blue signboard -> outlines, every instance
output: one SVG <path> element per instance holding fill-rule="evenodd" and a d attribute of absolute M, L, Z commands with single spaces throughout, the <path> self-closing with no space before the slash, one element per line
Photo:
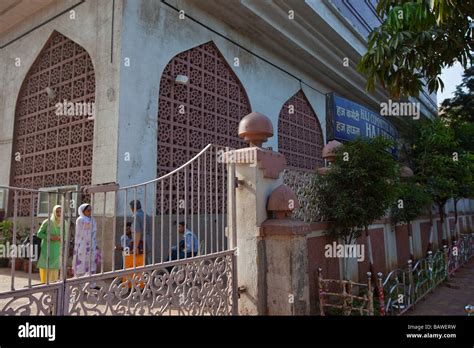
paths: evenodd
<path fill-rule="evenodd" d="M 381 116 L 363 106 L 352 101 L 338 96 L 332 93 L 328 95 L 328 117 L 327 121 L 328 129 L 328 137 L 341 141 L 351 141 L 358 137 L 362 137 L 371 138 L 379 136 L 395 141 L 398 136 L 397 132 L 394 126 Z M 396 155 L 396 144 L 391 150 L 392 154 Z"/>

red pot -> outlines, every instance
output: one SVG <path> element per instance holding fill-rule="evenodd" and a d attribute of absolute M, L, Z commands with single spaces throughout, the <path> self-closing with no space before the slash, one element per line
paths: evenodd
<path fill-rule="evenodd" d="M 25 259 L 23 261 L 23 270 L 25 273 L 29 273 L 29 260 Z M 33 268 L 34 268 L 32 263 L 32 274 L 33 272 Z"/>
<path fill-rule="evenodd" d="M 22 270 L 23 264 L 23 259 L 16 258 L 15 261 L 15 267 L 14 267 L 16 271 L 18 271 Z M 12 259 L 10 259 L 9 262 L 9 268 L 11 267 L 12 263 Z"/>
<path fill-rule="evenodd" d="M 7 268 L 9 264 L 9 260 L 6 258 L 0 258 L 0 267 L 3 268 Z"/>

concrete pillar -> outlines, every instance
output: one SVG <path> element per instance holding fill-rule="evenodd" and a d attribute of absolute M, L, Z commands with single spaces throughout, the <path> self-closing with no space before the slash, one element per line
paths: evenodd
<path fill-rule="evenodd" d="M 309 314 L 309 296 L 306 234 L 310 230 L 307 224 L 287 218 L 288 213 L 299 206 L 296 196 L 287 186 L 282 184 L 283 180 L 280 174 L 286 166 L 286 161 L 283 155 L 273 151 L 262 149 L 261 144 L 274 133 L 270 120 L 264 114 L 252 113 L 242 119 L 239 125 L 239 135 L 249 143 L 251 147 L 227 152 L 225 158 L 226 163 L 235 163 L 235 174 L 238 184 L 235 197 L 237 256 L 237 277 L 240 296 L 238 306 L 240 315 L 268 315 Z M 271 216 L 270 212 L 275 213 L 275 217 Z"/>
<path fill-rule="evenodd" d="M 284 156 L 275 152 L 253 147 L 252 148 L 240 149 L 233 152 L 236 159 L 235 172 L 239 184 L 236 190 L 236 226 L 238 254 L 237 258 L 238 284 L 242 290 L 239 301 L 239 313 L 245 315 L 266 314 L 266 299 L 265 276 L 266 269 L 265 260 L 265 247 L 263 242 L 262 225 L 267 218 L 266 206 L 268 197 L 277 186 L 281 185 L 283 179 L 278 176 L 285 166 Z M 275 170 L 276 166 L 280 168 Z"/>
<path fill-rule="evenodd" d="M 266 289 L 267 315 L 309 315 L 310 311 L 308 266 L 307 235 L 310 231 L 309 225 L 301 221 L 290 219 L 270 219 L 263 223 L 266 264 Z"/>

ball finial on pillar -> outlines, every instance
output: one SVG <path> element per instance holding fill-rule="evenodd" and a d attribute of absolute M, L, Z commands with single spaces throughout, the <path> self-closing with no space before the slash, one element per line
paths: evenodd
<path fill-rule="evenodd" d="M 332 140 L 327 143 L 323 148 L 322 153 L 322 157 L 327 161 L 329 165 L 333 162 L 335 161 L 336 156 L 336 152 L 343 144 L 335 140 Z M 328 167 L 321 167 L 316 169 L 317 172 L 321 175 L 325 175 L 329 172 L 331 167 L 327 166 Z"/>
<path fill-rule="evenodd" d="M 290 216 L 295 209 L 299 209 L 300 205 L 297 197 L 291 188 L 284 184 L 282 184 L 273 190 L 268 200 L 267 207 L 267 211 L 275 213 L 275 219 L 283 219 Z"/>
<path fill-rule="evenodd" d="M 334 161 L 336 157 L 336 150 L 342 146 L 344 145 L 336 140 L 332 140 L 327 143 L 323 148 L 322 153 L 322 157 L 326 160 L 330 162 Z"/>
<path fill-rule="evenodd" d="M 260 113 L 256 112 L 252 112 L 244 117 L 239 123 L 238 132 L 240 138 L 241 138 L 251 146 L 261 147 L 262 143 L 266 142 L 268 138 L 273 136 L 273 127 L 270 119 L 266 116 Z"/>

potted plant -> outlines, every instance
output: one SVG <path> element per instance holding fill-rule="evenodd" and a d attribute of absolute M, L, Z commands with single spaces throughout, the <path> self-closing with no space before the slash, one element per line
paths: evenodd
<path fill-rule="evenodd" d="M 8 267 L 8 258 L 1 257 L 0 260 L 0 268 L 4 268 Z"/>
<path fill-rule="evenodd" d="M 32 238 L 33 243 L 30 243 L 30 228 L 19 229 L 17 238 L 21 242 L 22 254 L 17 255 L 18 258 L 22 258 L 23 263 L 22 268 L 25 273 L 29 273 L 29 263 L 30 257 L 34 257 L 34 247 L 35 243 L 34 241 L 35 235 Z M 37 260 L 33 259 L 32 266 L 32 273 L 38 272 L 36 265 L 36 261 Z M 33 244 L 33 247 L 30 245 Z"/>
<path fill-rule="evenodd" d="M 22 258 L 22 268 L 23 272 L 28 273 L 29 271 L 29 259 L 27 258 Z"/>
<path fill-rule="evenodd" d="M 5 220 L 1 223 L 0 228 L 2 232 L 1 234 L 3 239 L 2 243 L 5 245 L 5 251 L 7 248 L 9 245 L 10 251 L 13 244 L 13 222 Z M 19 225 L 16 232 L 16 241 L 17 253 L 18 251 L 18 247 L 22 242 L 28 234 L 28 230 L 23 226 Z M 21 255 L 15 255 L 15 264 L 14 268 L 18 271 L 23 269 L 23 258 L 21 258 Z M 11 267 L 13 259 L 12 255 L 5 255 L 8 256 L 8 263 L 7 267 Z"/>
<path fill-rule="evenodd" d="M 15 265 L 14 267 L 15 271 L 19 271 L 22 270 L 23 266 L 23 259 L 21 258 L 15 257 Z M 7 260 L 9 260 L 8 265 L 9 268 L 11 268 L 13 260 L 13 257 L 11 257 Z"/>
<path fill-rule="evenodd" d="M 11 244 L 12 238 L 12 229 L 13 225 L 11 221 L 5 220 L 0 222 L 0 245 L 2 245 L 2 253 L 7 253 L 8 249 Z M 9 260 L 6 254 L 2 255 L 0 255 L 0 267 L 8 267 Z"/>
<path fill-rule="evenodd" d="M 15 270 L 22 270 L 27 273 L 29 272 L 29 250 L 28 252 L 29 244 L 29 235 L 30 229 L 21 225 L 17 229 L 17 237 L 16 241 L 17 247 L 17 254 L 15 260 Z"/>

